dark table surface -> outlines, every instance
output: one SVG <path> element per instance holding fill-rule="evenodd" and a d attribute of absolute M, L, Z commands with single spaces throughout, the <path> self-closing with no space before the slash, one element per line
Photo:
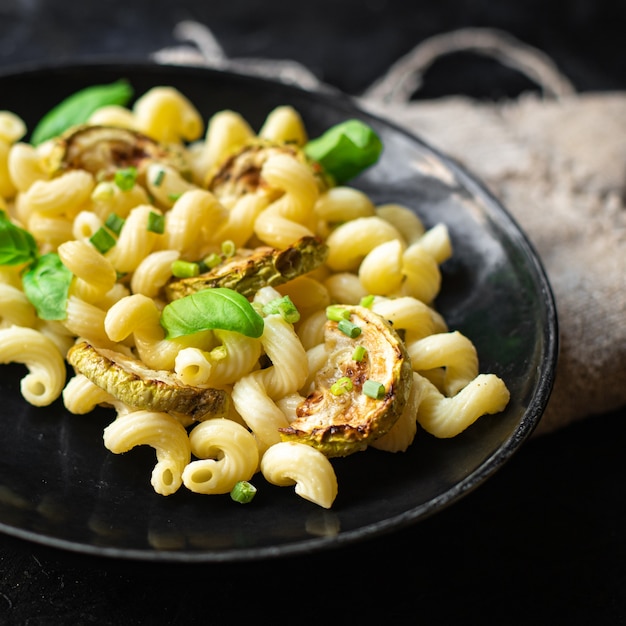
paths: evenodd
<path fill-rule="evenodd" d="M 558 432 L 528 440 L 514 457 L 482 486 L 443 511 L 407 529 L 337 550 L 262 562 L 158 567 L 71 555 L 0 535 L 0 623 L 9 625 L 98 624 L 225 624 L 256 619 L 285 623 L 387 621 L 391 623 L 458 624 L 626 624 L 625 467 L 626 416 L 623 409 L 581 421 Z M 442 0 L 436 3 L 375 0 L 307 3 L 286 12 L 283 2 L 217 2 L 182 0 L 174 3 L 118 0 L 97 3 L 62 0 L 4 0 L 0 5 L 0 70 L 42 61 L 110 56 L 143 59 L 159 48 L 178 44 L 171 32 L 178 21 L 196 19 L 210 27 L 230 57 L 258 57 L 299 60 L 324 81 L 354 95 L 361 92 L 385 72 L 389 65 L 427 36 L 465 26 L 489 26 L 503 29 L 548 53 L 580 91 L 626 89 L 626 59 L 623 46 L 626 6 L 621 0 L 558 2 L 554 0 L 497 3 Z M 513 97 L 530 86 L 513 74 L 479 59 L 437 63 L 420 98 L 461 92 L 482 98 Z"/>

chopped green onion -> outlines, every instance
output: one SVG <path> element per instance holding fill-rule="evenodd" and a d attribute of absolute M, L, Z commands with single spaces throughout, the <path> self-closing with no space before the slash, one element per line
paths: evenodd
<path fill-rule="evenodd" d="M 168 200 L 172 201 L 170 202 L 175 202 L 181 197 L 182 193 L 171 193 L 167 195 Z"/>
<path fill-rule="evenodd" d="M 330 390 L 332 394 L 338 396 L 348 392 L 352 391 L 353 387 L 353 382 L 349 377 L 345 376 L 338 379 L 331 385 Z"/>
<path fill-rule="evenodd" d="M 171 267 L 172 275 L 178 278 L 184 278 L 196 276 L 200 273 L 200 269 L 197 263 L 190 262 L 179 259 L 172 262 Z"/>
<path fill-rule="evenodd" d="M 127 191 L 131 190 L 134 186 L 136 182 L 137 178 L 137 169 L 133 166 L 128 166 L 130 167 L 119 169 L 114 173 L 114 181 L 117 186 L 123 191 Z"/>
<path fill-rule="evenodd" d="M 231 240 L 226 240 L 222 242 L 221 247 L 222 252 L 227 258 L 233 256 L 236 252 L 236 247 L 235 243 Z"/>
<path fill-rule="evenodd" d="M 91 199 L 95 201 L 99 201 L 100 200 L 105 201 L 110 200 L 113 196 L 115 192 L 113 183 L 109 181 L 100 181 L 95 187 L 91 194 Z"/>
<path fill-rule="evenodd" d="M 101 227 L 91 236 L 89 240 L 96 249 L 102 254 L 104 254 L 116 245 L 116 239 L 103 227 Z"/>
<path fill-rule="evenodd" d="M 326 308 L 326 315 L 327 319 L 338 322 L 342 320 L 348 320 L 350 316 L 350 311 L 342 306 L 335 305 L 331 305 Z"/>
<path fill-rule="evenodd" d="M 375 296 L 371 294 L 361 298 L 359 305 L 365 308 L 371 308 L 372 305 L 374 301 L 375 297 Z"/>
<path fill-rule="evenodd" d="M 385 394 L 385 388 L 383 384 L 379 382 L 369 379 L 364 384 L 362 390 L 364 394 L 374 399 L 380 399 L 384 398 Z"/>
<path fill-rule="evenodd" d="M 117 235 L 119 235 L 125 222 L 123 218 L 118 215 L 112 212 L 107 218 L 105 222 L 106 227 Z"/>
<path fill-rule="evenodd" d="M 162 183 L 166 173 L 164 169 L 158 169 L 152 181 L 152 183 L 155 187 L 159 187 Z"/>
<path fill-rule="evenodd" d="M 236 502 L 244 504 L 251 502 L 256 494 L 257 490 L 249 481 L 238 481 L 230 492 L 231 499 Z"/>
<path fill-rule="evenodd" d="M 219 254 L 215 253 L 210 253 L 202 262 L 208 269 L 212 269 L 218 266 L 222 262 L 222 258 Z"/>
<path fill-rule="evenodd" d="M 300 318 L 300 313 L 288 295 L 270 301 L 263 306 L 263 311 L 264 315 L 279 314 L 289 323 L 296 323 Z"/>
<path fill-rule="evenodd" d="M 164 215 L 157 213 L 151 211 L 148 215 L 147 230 L 159 234 L 163 234 L 165 229 L 165 219 Z"/>
<path fill-rule="evenodd" d="M 363 345 L 359 345 L 357 346 L 356 346 L 353 352 L 352 357 L 353 360 L 358 362 L 362 361 L 365 356 L 367 352 L 367 350 Z"/>
<path fill-rule="evenodd" d="M 352 322 L 345 319 L 341 319 L 338 323 L 338 329 L 349 337 L 354 339 L 360 335 L 362 331 L 360 327 Z"/>

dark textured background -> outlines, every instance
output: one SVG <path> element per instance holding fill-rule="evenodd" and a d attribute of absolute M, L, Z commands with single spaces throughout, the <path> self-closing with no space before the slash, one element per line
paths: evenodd
<path fill-rule="evenodd" d="M 450 508 L 406 530 L 342 550 L 263 563 L 177 568 L 159 568 L 74 557 L 0 535 L 0 625 L 46 625 L 225 624 L 263 620 L 279 623 L 393 623 L 509 625 L 626 625 L 625 473 L 623 447 L 626 436 L 626 416 L 620 412 L 598 416 L 551 435 L 529 441 L 509 463 L 483 486 Z M 151 1 L 1 0 L 0 5 L 0 70 L 26 63 L 91 56 L 143 58 L 156 49 L 177 44 L 171 29 L 180 20 L 197 19 L 209 25 L 230 57 L 292 58 L 306 64 L 319 78 L 353 95 L 361 92 L 384 73 L 389 65 L 426 37 L 463 26 L 497 27 L 547 52 L 580 91 L 626 89 L 626 3 L 622 0 L 531 0 L 410 2 L 406 0 L 319 1 L 308 3 L 262 2 L 198 0 Z M 451 55 L 432 66 L 420 98 L 460 92 L 482 98 L 512 97 L 533 86 L 514 72 L 472 55 Z"/>

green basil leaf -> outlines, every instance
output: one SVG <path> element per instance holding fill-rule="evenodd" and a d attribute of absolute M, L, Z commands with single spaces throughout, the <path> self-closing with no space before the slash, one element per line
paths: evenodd
<path fill-rule="evenodd" d="M 133 96 L 133 90 L 128 81 L 121 79 L 109 84 L 91 86 L 76 92 L 65 99 L 43 116 L 33 131 L 31 137 L 31 143 L 37 145 L 51 138 L 59 135 L 72 126 L 85 123 L 96 110 L 104 106 L 113 105 L 125 106 Z"/>
<path fill-rule="evenodd" d="M 0 211 L 0 265 L 17 265 L 34 261 L 37 257 L 38 253 L 38 247 L 34 238 L 31 233 L 15 225 L 4 211 Z"/>
<path fill-rule="evenodd" d="M 262 335 L 264 327 L 264 320 L 245 297 L 232 289 L 217 287 L 206 289 L 173 301 L 164 307 L 161 316 L 161 324 L 166 332 L 166 338 L 170 339 L 206 330 L 213 330 L 217 329 L 234 331 L 249 337 L 257 338 Z"/>
<path fill-rule="evenodd" d="M 60 320 L 65 319 L 69 287 L 72 279 L 72 273 L 65 267 L 56 253 L 49 253 L 41 256 L 33 266 L 22 275 L 22 282 L 25 294 L 36 310 L 39 317 L 44 320 Z"/>
<path fill-rule="evenodd" d="M 379 159 L 383 147 L 380 139 L 373 129 L 366 124 L 356 119 L 351 119 L 332 127 L 319 137 L 311 140 L 304 147 L 304 151 L 307 156 L 321 165 L 325 172 L 333 178 L 336 184 L 340 185 L 353 178 L 372 165 Z"/>

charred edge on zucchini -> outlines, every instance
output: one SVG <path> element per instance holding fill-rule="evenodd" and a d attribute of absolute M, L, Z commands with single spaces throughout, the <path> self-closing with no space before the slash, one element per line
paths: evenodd
<path fill-rule="evenodd" d="M 362 332 L 356 339 L 351 338 L 341 331 L 337 321 L 328 320 L 325 329 L 325 342 L 329 357 L 325 365 L 317 374 L 314 381 L 314 388 L 296 410 L 297 417 L 289 426 L 280 429 L 281 439 L 289 441 L 298 441 L 315 447 L 329 457 L 345 456 L 365 449 L 369 443 L 388 432 L 399 418 L 408 400 L 413 379 L 410 359 L 402 341 L 389 322 L 367 308 L 356 306 L 346 306 L 351 322 L 359 326 Z M 378 400 L 363 393 L 363 387 L 368 380 L 374 380 L 384 385 L 384 394 Z M 331 386 L 342 377 L 348 377 L 352 382 L 351 388 L 340 394 L 332 393 Z M 361 361 L 352 359 L 356 345 L 362 345 L 366 351 Z"/>

